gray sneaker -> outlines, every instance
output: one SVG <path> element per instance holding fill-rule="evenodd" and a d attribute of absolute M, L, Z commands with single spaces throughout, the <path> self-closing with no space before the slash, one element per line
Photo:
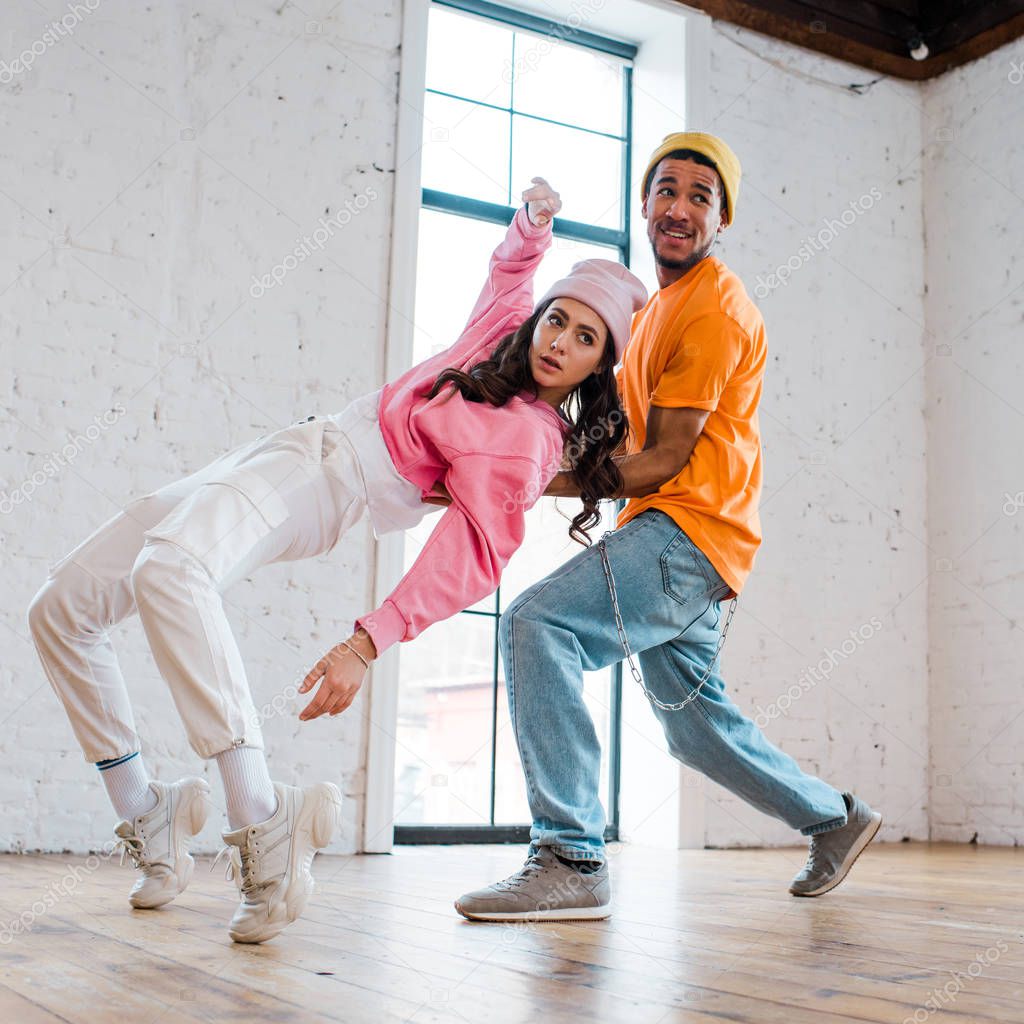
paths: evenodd
<path fill-rule="evenodd" d="M 877 834 L 882 820 L 881 815 L 851 793 L 842 793 L 847 807 L 847 823 L 840 828 L 811 836 L 808 861 L 803 869 L 793 878 L 788 891 L 794 895 L 812 897 L 826 893 L 838 885 L 846 876 L 859 855 Z"/>
<path fill-rule="evenodd" d="M 611 884 L 607 860 L 593 873 L 583 873 L 562 863 L 547 846 L 543 846 L 531 857 L 517 873 L 488 887 L 464 895 L 455 902 L 455 909 L 467 919 L 485 921 L 566 921 L 603 919 L 610 915 Z"/>

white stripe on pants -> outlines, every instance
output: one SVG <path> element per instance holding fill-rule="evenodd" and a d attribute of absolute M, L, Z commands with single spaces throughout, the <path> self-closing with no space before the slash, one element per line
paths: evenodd
<path fill-rule="evenodd" d="M 29 625 L 48 679 L 61 699 L 88 762 L 117 758 L 140 748 L 127 691 L 109 635 L 112 627 L 137 610 L 160 672 L 168 685 L 194 751 L 205 759 L 236 745 L 263 747 L 262 734 L 240 654 L 219 595 L 234 582 L 266 564 L 327 554 L 368 507 L 377 534 L 409 527 L 435 508 L 421 503 L 419 490 L 396 472 L 377 425 L 378 392 L 352 403 L 344 412 L 287 427 L 232 450 L 194 474 L 133 501 L 55 565 L 29 608 Z"/>

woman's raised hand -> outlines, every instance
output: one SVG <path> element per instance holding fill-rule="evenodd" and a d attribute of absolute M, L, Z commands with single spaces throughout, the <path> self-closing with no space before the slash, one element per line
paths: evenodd
<path fill-rule="evenodd" d="M 553 190 L 547 181 L 541 177 L 535 177 L 531 179 L 534 184 L 531 188 L 524 190 L 522 194 L 522 200 L 527 206 L 528 217 L 534 226 L 545 226 L 560 210 L 562 205 L 559 193 Z"/>

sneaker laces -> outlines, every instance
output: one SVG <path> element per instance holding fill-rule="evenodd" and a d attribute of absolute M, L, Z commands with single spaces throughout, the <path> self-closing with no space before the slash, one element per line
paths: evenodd
<path fill-rule="evenodd" d="M 253 833 L 250 829 L 246 834 L 242 847 L 225 844 L 218 853 L 211 867 L 211 872 L 224 854 L 228 855 L 228 865 L 225 878 L 236 883 L 243 897 L 247 898 L 255 896 L 260 890 L 275 883 L 276 879 L 259 880 L 256 872 L 258 857 L 251 841 Z"/>
<path fill-rule="evenodd" d="M 810 871 L 831 867 L 825 854 L 824 843 L 821 842 L 818 833 L 811 836 L 807 866 Z"/>
<path fill-rule="evenodd" d="M 115 842 L 114 849 L 120 849 L 119 865 L 123 866 L 126 855 L 135 869 L 141 871 L 144 877 L 148 878 L 161 874 L 161 869 L 166 867 L 162 862 L 148 859 L 145 855 L 146 843 L 144 839 L 134 833 L 126 836 L 118 836 Z"/>
<path fill-rule="evenodd" d="M 225 844 L 221 848 L 216 855 L 211 865 L 210 871 L 213 872 L 223 857 L 227 856 L 228 862 L 225 874 L 225 880 L 234 882 L 240 885 L 239 874 L 240 876 L 240 865 L 235 854 L 236 848 L 233 846 Z"/>
<path fill-rule="evenodd" d="M 813 834 L 810 838 L 810 844 L 807 868 L 811 870 L 818 868 L 830 868 L 832 864 L 826 854 L 826 837 L 839 832 L 847 826 L 844 825 L 826 832 Z M 853 810 L 851 803 L 847 808 L 847 825 L 849 824 L 849 818 Z"/>
<path fill-rule="evenodd" d="M 123 866 L 126 855 L 135 868 L 143 871 L 152 866 L 144 857 L 145 841 L 135 834 L 125 836 L 118 836 L 114 845 L 115 850 L 120 850 L 119 864 Z"/>
<path fill-rule="evenodd" d="M 505 890 L 516 888 L 528 881 L 532 876 L 540 873 L 545 869 L 539 853 L 531 855 L 520 870 L 512 875 L 496 884 L 495 888 Z"/>

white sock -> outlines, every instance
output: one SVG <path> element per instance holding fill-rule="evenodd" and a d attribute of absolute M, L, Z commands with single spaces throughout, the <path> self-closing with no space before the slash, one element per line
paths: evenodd
<path fill-rule="evenodd" d="M 116 813 L 126 820 L 130 821 L 152 809 L 157 805 L 158 799 L 153 790 L 149 788 L 149 777 L 140 752 L 136 752 L 119 758 L 97 762 L 100 775 Z"/>
<path fill-rule="evenodd" d="M 264 752 L 261 748 L 240 746 L 228 749 L 215 756 L 224 786 L 229 828 L 233 830 L 249 825 L 263 822 L 273 816 L 277 807 L 277 799 L 269 773 Z"/>

